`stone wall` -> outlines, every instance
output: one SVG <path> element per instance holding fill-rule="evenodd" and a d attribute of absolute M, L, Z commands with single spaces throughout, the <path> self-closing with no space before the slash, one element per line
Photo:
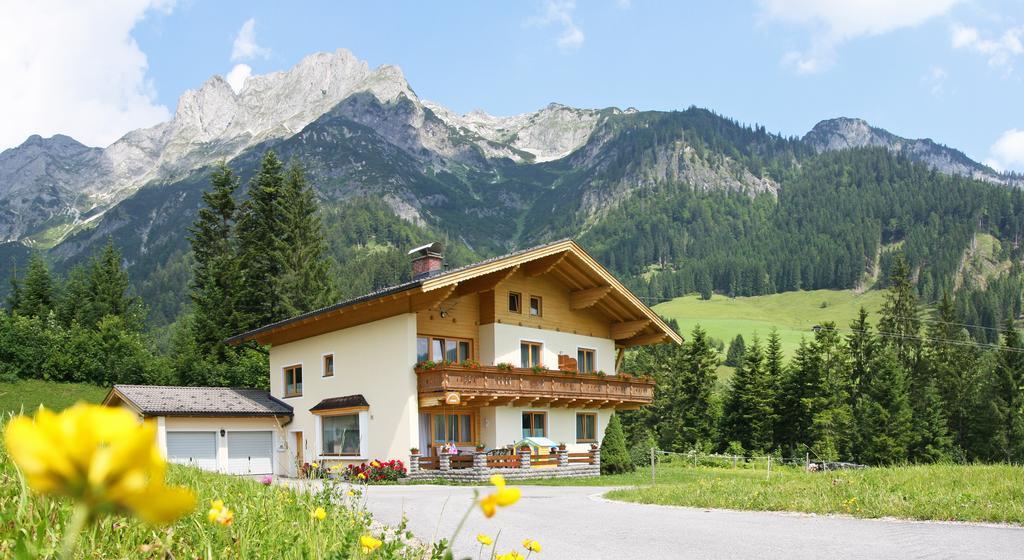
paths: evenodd
<path fill-rule="evenodd" d="M 508 481 L 535 479 L 577 477 L 600 477 L 600 449 L 595 449 L 590 452 L 590 463 L 569 463 L 568 454 L 564 449 L 558 453 L 558 464 L 546 466 L 531 466 L 531 456 L 527 451 L 519 454 L 520 468 L 486 468 L 486 454 L 482 452 L 473 452 L 473 468 L 450 469 L 450 458 L 442 454 L 439 458 L 440 469 L 420 469 L 419 464 L 419 455 L 410 456 L 408 480 L 441 480 L 449 482 L 468 483 L 488 482 L 493 475 L 500 474 Z"/>

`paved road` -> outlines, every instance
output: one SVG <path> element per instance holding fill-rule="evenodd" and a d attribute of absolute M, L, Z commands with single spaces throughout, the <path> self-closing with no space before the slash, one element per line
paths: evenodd
<path fill-rule="evenodd" d="M 540 541 L 544 550 L 537 560 L 572 559 L 744 559 L 748 558 L 797 560 L 911 558 L 1003 559 L 1024 558 L 1024 528 L 986 525 L 871 520 L 798 514 L 730 511 L 643 505 L 606 501 L 599 496 L 609 488 L 522 486 L 523 498 L 517 505 L 500 510 L 490 521 L 474 510 L 456 547 L 456 557 L 476 556 L 478 548 L 474 536 L 481 531 L 493 535 L 501 529 L 499 552 L 506 552 L 527 537 Z M 424 540 L 449 536 L 471 500 L 473 488 L 441 486 L 386 486 L 369 488 L 368 507 L 382 523 L 395 524 L 407 515 L 410 530 Z"/>

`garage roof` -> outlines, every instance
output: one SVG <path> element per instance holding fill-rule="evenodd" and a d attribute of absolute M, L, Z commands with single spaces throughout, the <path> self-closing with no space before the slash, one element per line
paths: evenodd
<path fill-rule="evenodd" d="M 368 403 L 362 394 L 358 394 L 352 395 L 328 398 L 321 401 L 310 409 L 311 412 L 340 409 L 344 408 L 363 407 L 369 407 Z"/>
<path fill-rule="evenodd" d="M 266 390 L 240 388 L 128 385 L 114 385 L 103 403 L 107 405 L 117 405 L 123 402 L 146 416 L 290 416 L 294 413 L 292 407 L 270 395 Z"/>

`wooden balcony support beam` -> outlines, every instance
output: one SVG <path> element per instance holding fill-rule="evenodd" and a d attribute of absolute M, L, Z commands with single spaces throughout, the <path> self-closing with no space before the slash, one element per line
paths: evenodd
<path fill-rule="evenodd" d="M 621 346 L 626 347 L 626 348 L 635 346 L 656 344 L 665 342 L 668 336 L 666 333 L 655 333 L 653 334 L 639 335 L 620 342 Z"/>
<path fill-rule="evenodd" d="M 416 312 L 431 309 L 435 309 L 452 295 L 458 284 L 454 284 L 426 292 L 415 294 L 412 298 L 410 304 L 410 312 Z"/>
<path fill-rule="evenodd" d="M 570 308 L 576 310 L 585 309 L 593 306 L 605 297 L 612 290 L 612 286 L 607 285 L 574 291 L 570 293 Z"/>

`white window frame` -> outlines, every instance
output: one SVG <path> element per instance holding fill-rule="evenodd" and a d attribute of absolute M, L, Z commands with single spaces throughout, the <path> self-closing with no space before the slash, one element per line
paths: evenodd
<path fill-rule="evenodd" d="M 321 415 L 319 414 L 315 415 L 315 455 L 319 461 L 362 461 L 369 460 L 368 446 L 369 440 L 369 433 L 368 428 L 369 414 L 368 410 L 350 412 L 337 415 L 358 414 L 358 419 L 360 434 L 360 450 L 358 456 L 323 455 L 322 422 L 323 417 L 336 415 L 325 414 Z"/>
<path fill-rule="evenodd" d="M 326 352 L 321 355 L 321 379 L 332 379 L 337 376 L 337 361 L 336 359 L 337 353 L 333 352 Z M 327 356 L 331 356 L 334 370 L 330 376 L 326 375 L 325 363 L 325 359 Z"/>

